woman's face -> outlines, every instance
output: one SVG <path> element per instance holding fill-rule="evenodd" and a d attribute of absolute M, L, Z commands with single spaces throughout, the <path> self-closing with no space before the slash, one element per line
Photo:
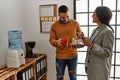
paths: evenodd
<path fill-rule="evenodd" d="M 93 20 L 93 23 L 98 23 L 99 21 L 98 17 L 97 16 L 95 10 L 92 16 Z"/>

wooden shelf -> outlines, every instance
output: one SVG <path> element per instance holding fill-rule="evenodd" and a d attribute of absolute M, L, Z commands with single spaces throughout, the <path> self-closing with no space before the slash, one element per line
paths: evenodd
<path fill-rule="evenodd" d="M 0 66 L 0 80 L 4 80 L 14 75 L 15 73 L 14 69 L 15 70 L 14 68 L 7 68 L 6 66 L 2 66 L 1 68 Z"/>
<path fill-rule="evenodd" d="M 18 68 L 8 68 L 5 64 L 5 66 L 0 67 L 0 80 L 6 80 L 4 79 L 9 80 L 17 80 L 18 76 L 18 75 L 22 75 L 22 72 L 26 71 L 27 72 L 26 70 L 29 70 L 29 68 L 32 68 L 32 74 L 34 75 L 30 76 L 34 78 L 33 79 L 34 80 L 46 80 L 47 74 L 47 58 L 45 54 L 38 54 L 36 58 L 26 58 L 26 64 L 24 65 L 22 65 Z M 42 66 L 39 66 L 43 68 L 43 64 L 42 60 L 44 60 L 44 66 L 46 69 L 45 70 L 41 75 L 41 77 L 40 75 L 38 79 L 37 78 L 37 74 L 38 76 L 37 71 L 37 63 L 38 63 Z M 28 79 L 28 80 L 32 80 L 32 79 Z M 21 80 L 23 80 L 22 77 Z M 40 71 L 40 68 L 39 69 Z"/>
<path fill-rule="evenodd" d="M 46 71 L 42 76 L 40 76 L 38 80 L 47 80 L 47 75 L 46 77 L 47 73 Z"/>

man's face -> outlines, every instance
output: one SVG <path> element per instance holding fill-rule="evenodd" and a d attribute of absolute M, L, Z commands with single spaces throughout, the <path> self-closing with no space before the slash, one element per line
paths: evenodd
<path fill-rule="evenodd" d="M 64 13 L 60 13 L 59 16 L 60 20 L 61 18 L 62 23 L 64 23 L 64 24 L 68 23 L 68 19 L 69 17 L 68 12 Z"/>

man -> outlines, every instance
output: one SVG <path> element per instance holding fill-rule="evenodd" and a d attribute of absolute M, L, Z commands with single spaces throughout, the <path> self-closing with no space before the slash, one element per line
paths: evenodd
<path fill-rule="evenodd" d="M 66 66 L 68 67 L 69 74 L 70 80 L 76 80 L 76 75 L 77 59 L 77 50 L 70 45 L 72 41 L 72 38 L 76 36 L 77 32 L 79 35 L 83 35 L 82 30 L 81 31 L 80 26 L 77 21 L 73 20 L 74 19 L 69 19 L 68 8 L 67 6 L 63 5 L 61 5 L 58 10 L 59 20 L 54 23 L 51 27 L 50 34 L 50 38 L 49 40 L 52 46 L 53 45 L 55 48 L 56 46 L 56 68 L 57 76 L 57 80 L 64 80 L 64 74 Z"/>

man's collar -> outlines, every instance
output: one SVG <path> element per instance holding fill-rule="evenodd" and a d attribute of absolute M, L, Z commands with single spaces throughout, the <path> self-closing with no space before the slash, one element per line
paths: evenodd
<path fill-rule="evenodd" d="M 60 18 L 58 21 L 61 25 L 62 22 Z M 68 23 L 70 23 L 70 19 L 68 17 Z"/>

